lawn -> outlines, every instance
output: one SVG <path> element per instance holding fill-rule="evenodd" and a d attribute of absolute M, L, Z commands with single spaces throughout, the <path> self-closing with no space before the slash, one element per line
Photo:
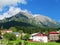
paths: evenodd
<path fill-rule="evenodd" d="M 45 43 L 35 42 L 31 42 L 25 41 L 17 40 L 15 41 L 10 41 L 10 43 L 14 43 L 25 42 L 26 45 L 60 45 L 60 43 L 52 42 Z"/>
<path fill-rule="evenodd" d="M 60 45 L 60 43 L 52 42 L 45 43 L 35 42 L 28 42 L 28 44 L 26 45 Z"/>
<path fill-rule="evenodd" d="M 15 44 L 16 45 L 22 45 L 19 43 L 24 42 L 25 42 L 26 45 L 60 45 L 60 43 L 52 42 L 44 43 L 36 42 L 32 42 L 20 40 L 16 40 L 14 41 L 8 41 L 8 44 L 6 45 L 11 45 Z M 6 43 L 6 41 L 1 41 L 4 42 Z"/>

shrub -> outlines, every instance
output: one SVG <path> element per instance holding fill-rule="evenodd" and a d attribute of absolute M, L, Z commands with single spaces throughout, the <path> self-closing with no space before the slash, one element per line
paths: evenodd
<path fill-rule="evenodd" d="M 2 36 L 6 39 L 9 40 L 16 40 L 16 35 L 12 33 L 6 33 Z"/>

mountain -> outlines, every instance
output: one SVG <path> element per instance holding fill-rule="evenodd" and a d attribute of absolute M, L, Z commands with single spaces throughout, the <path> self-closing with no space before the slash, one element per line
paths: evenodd
<path fill-rule="evenodd" d="M 60 27 L 60 23 L 46 16 L 45 16 L 38 14 L 36 15 L 34 15 L 34 20 L 35 18 L 36 23 L 43 27 L 47 27 L 56 28 Z"/>
<path fill-rule="evenodd" d="M 23 12 L 19 12 L 18 14 L 11 16 L 13 17 L 6 18 L 2 20 L 0 20 L 0 27 L 3 26 L 5 28 L 15 27 L 19 26 L 24 27 L 34 27 L 32 26 L 36 27 L 32 24 L 32 17 L 34 17 L 30 14 Z"/>
<path fill-rule="evenodd" d="M 48 28 L 46 27 L 51 28 L 56 28 L 60 27 L 60 23 L 46 16 L 45 16 L 38 14 L 33 15 L 27 12 L 19 12 L 18 14 L 11 16 L 13 17 L 6 18 L 2 20 L 0 20 L 0 26 L 4 25 L 2 26 L 6 27 L 6 25 L 9 25 L 9 27 L 16 26 L 27 26 L 25 25 L 29 26 L 33 26 L 31 27 L 36 26 L 38 26 L 44 28 Z"/>

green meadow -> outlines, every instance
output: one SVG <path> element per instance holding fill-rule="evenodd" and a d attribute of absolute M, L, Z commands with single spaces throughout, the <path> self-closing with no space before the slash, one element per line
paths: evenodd
<path fill-rule="evenodd" d="M 21 45 L 22 41 L 24 45 L 60 45 L 60 43 L 54 42 L 43 43 L 39 42 L 32 42 L 20 40 L 10 41 L 5 40 L 7 41 L 0 41 L 0 44 L 11 45 Z"/>
<path fill-rule="evenodd" d="M 60 43 L 52 42 L 45 43 L 35 42 L 28 42 L 28 44 L 26 45 L 60 45 Z"/>
<path fill-rule="evenodd" d="M 16 40 L 18 41 L 11 41 L 7 44 L 9 45 L 9 44 L 13 45 L 11 44 L 16 43 L 16 45 L 21 45 L 21 42 L 24 42 L 24 45 L 60 45 L 60 43 L 54 42 L 43 43 L 39 42 L 34 42 L 24 41 L 20 41 Z"/>
<path fill-rule="evenodd" d="M 60 43 L 52 42 L 45 43 L 35 42 L 25 42 L 25 45 L 60 45 Z M 16 43 L 19 45 L 17 41 Z M 12 44 L 12 42 L 9 43 Z M 8 43 L 8 45 L 9 45 L 9 44 Z M 21 44 L 20 43 L 20 45 L 21 45 Z"/>

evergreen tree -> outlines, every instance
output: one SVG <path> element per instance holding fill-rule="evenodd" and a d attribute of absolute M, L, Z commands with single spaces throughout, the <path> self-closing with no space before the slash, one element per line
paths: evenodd
<path fill-rule="evenodd" d="M 18 30 L 14 27 L 13 27 L 8 28 L 14 32 L 16 32 Z"/>

